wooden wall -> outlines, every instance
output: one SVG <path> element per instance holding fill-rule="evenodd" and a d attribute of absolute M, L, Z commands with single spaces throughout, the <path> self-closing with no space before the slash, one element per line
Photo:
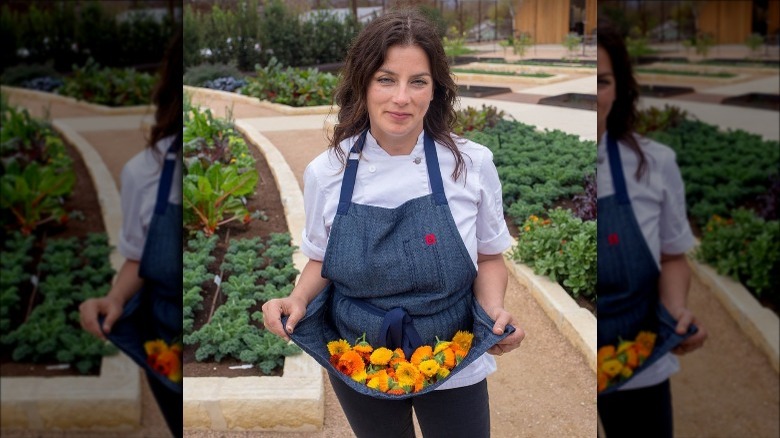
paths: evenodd
<path fill-rule="evenodd" d="M 596 27 L 597 23 L 597 0 L 586 0 L 585 13 L 585 36 L 589 35 L 593 32 Z"/>
<path fill-rule="evenodd" d="M 702 2 L 699 7 L 698 27 L 701 32 L 712 34 L 715 38 L 715 44 L 742 44 L 751 33 L 752 21 L 752 0 L 718 0 Z"/>
<path fill-rule="evenodd" d="M 770 36 L 780 31 L 780 0 L 769 0 L 768 15 L 768 22 L 767 31 Z"/>
<path fill-rule="evenodd" d="M 570 0 L 517 0 L 517 12 L 515 16 L 515 25 L 516 33 L 526 32 L 531 35 L 535 44 L 561 44 L 569 31 Z"/>

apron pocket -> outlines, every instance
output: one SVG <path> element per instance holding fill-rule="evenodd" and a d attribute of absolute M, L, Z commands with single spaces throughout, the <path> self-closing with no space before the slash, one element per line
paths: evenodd
<path fill-rule="evenodd" d="M 443 286 L 442 277 L 439 260 L 438 248 L 434 236 L 433 241 L 422 238 L 403 241 L 403 247 L 409 273 L 415 290 L 423 292 L 437 292 L 441 290 Z"/>

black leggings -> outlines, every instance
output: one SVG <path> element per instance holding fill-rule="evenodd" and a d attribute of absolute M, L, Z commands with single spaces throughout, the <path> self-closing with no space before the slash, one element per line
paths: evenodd
<path fill-rule="evenodd" d="M 487 383 L 484 379 L 479 383 L 469 386 L 447 390 L 435 390 L 424 395 L 398 400 L 379 399 L 358 393 L 336 378 L 329 374 L 331 383 L 353 431 L 358 438 L 396 438 L 415 437 L 412 415 L 413 407 L 423 434 L 426 438 L 444 437 L 449 438 L 481 438 L 490 436 L 490 416 Z"/>
<path fill-rule="evenodd" d="M 673 437 L 673 420 L 670 384 L 668 379 L 657 385 L 649 387 L 629 390 L 620 390 L 598 397 L 598 411 L 607 438 L 636 437 L 669 438 Z"/>

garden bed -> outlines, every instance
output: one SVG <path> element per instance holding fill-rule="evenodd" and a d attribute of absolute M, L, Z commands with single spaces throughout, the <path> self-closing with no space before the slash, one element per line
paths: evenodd
<path fill-rule="evenodd" d="M 737 106 L 758 109 L 780 111 L 780 95 L 775 94 L 755 93 L 749 93 L 741 95 L 723 98 L 720 103 L 726 105 Z"/>
<path fill-rule="evenodd" d="M 690 87 L 647 84 L 646 84 L 640 84 L 640 96 L 662 98 L 671 97 L 684 94 L 689 94 L 695 92 L 694 88 Z"/>
<path fill-rule="evenodd" d="M 537 104 L 563 107 L 596 111 L 597 109 L 596 95 L 577 93 L 568 93 L 560 95 L 541 98 Z"/>
<path fill-rule="evenodd" d="M 463 85 L 458 85 L 458 96 L 480 98 L 502 94 L 511 93 L 513 89 L 506 87 L 494 87 L 465 84 Z"/>

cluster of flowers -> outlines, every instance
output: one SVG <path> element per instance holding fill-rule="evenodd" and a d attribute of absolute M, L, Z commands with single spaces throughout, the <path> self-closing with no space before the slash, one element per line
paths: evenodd
<path fill-rule="evenodd" d="M 734 224 L 734 220 L 730 218 L 731 219 L 725 219 L 715 213 L 710 219 L 706 225 L 706 232 L 712 232 L 716 227 L 720 227 L 729 226 Z"/>
<path fill-rule="evenodd" d="M 617 347 L 610 345 L 603 346 L 598 350 L 597 357 L 597 370 L 598 392 L 602 392 L 608 388 L 629 378 L 633 375 L 634 370 L 640 366 L 650 355 L 653 349 L 657 335 L 648 331 L 640 331 L 634 341 L 627 341 L 621 340 Z"/>
<path fill-rule="evenodd" d="M 389 394 L 400 395 L 417 392 L 447 376 L 467 355 L 473 339 L 473 334 L 465 331 L 458 331 L 451 341 L 437 341 L 433 347 L 428 345 L 418 347 L 413 353 L 410 358 L 406 358 L 402 349 L 391 350 L 384 347 L 374 348 L 365 341 L 365 334 L 352 346 L 345 340 L 332 341 L 327 344 L 331 364 L 342 373 L 351 377 L 354 381 L 366 384 L 369 388 Z"/>
<path fill-rule="evenodd" d="M 165 376 L 170 380 L 177 383 L 182 381 L 182 347 L 180 343 L 173 343 L 169 346 L 165 341 L 159 339 L 145 342 L 144 346 L 147 356 L 147 363 L 157 372 Z"/>
<path fill-rule="evenodd" d="M 533 224 L 534 227 L 538 226 L 542 226 L 549 225 L 552 221 L 549 219 L 542 219 L 535 215 L 529 215 L 527 223 L 523 231 L 530 232 Z"/>

